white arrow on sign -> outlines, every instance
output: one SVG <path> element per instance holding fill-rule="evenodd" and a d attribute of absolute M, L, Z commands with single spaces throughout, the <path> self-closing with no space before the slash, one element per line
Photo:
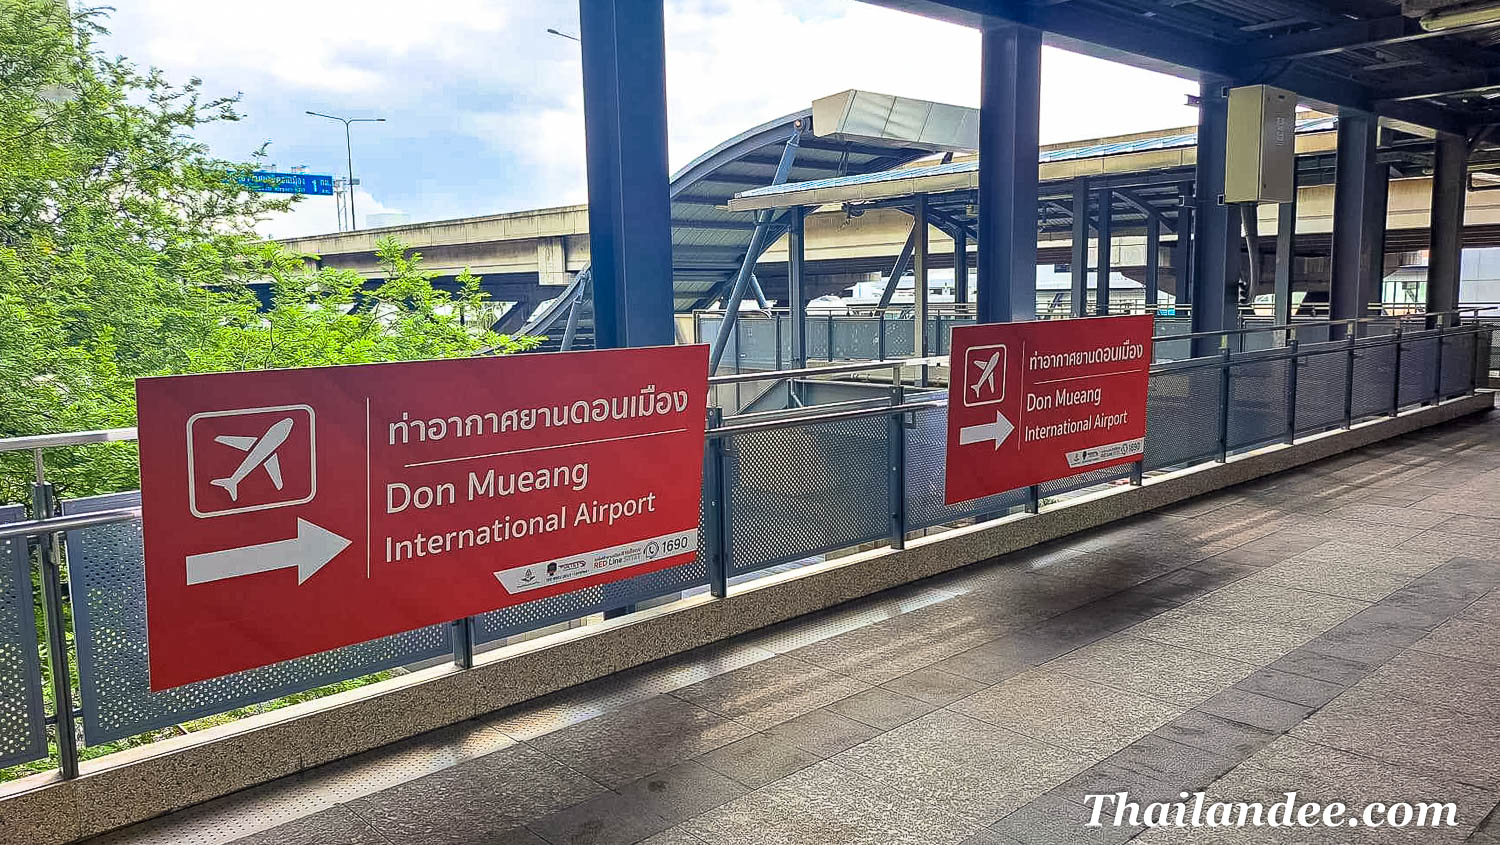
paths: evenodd
<path fill-rule="evenodd" d="M 187 584 L 192 585 L 287 568 L 297 568 L 299 586 L 351 544 L 350 540 L 305 520 L 298 518 L 296 538 L 187 556 Z"/>
<path fill-rule="evenodd" d="M 997 451 L 1014 430 L 1014 426 L 1003 413 L 997 412 L 995 422 L 961 427 L 959 433 L 959 444 L 964 445 L 984 442 L 992 440 Z"/>

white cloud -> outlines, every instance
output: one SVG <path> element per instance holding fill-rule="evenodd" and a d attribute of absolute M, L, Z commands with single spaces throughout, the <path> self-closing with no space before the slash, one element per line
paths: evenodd
<path fill-rule="evenodd" d="M 323 234 L 338 231 L 339 220 L 334 197 L 324 196 L 303 196 L 287 211 L 271 215 L 257 225 L 257 231 L 263 238 L 287 238 Z M 402 210 L 383 204 L 365 189 L 355 191 L 355 208 L 361 228 L 367 228 L 367 215 L 383 213 L 398 213 Z"/>

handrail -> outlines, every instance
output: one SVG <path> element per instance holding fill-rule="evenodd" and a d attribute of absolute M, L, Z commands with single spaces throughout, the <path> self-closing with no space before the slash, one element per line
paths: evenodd
<path fill-rule="evenodd" d="M 131 441 L 137 439 L 137 427 L 120 428 L 52 434 L 30 435 L 5 438 L 0 438 L 0 452 L 23 451 L 46 448 L 97 443 Z"/>
<path fill-rule="evenodd" d="M 763 431 L 797 427 L 815 423 L 819 424 L 852 419 L 910 413 L 943 407 L 946 401 L 918 401 L 872 408 L 851 410 L 813 416 L 799 416 L 782 419 L 731 425 L 708 429 L 705 433 L 706 439 L 718 439 L 728 436 Z"/>
<path fill-rule="evenodd" d="M 141 517 L 141 507 L 134 507 L 52 517 L 0 524 L 0 540 L 47 535 L 102 525 L 127 522 Z"/>
<path fill-rule="evenodd" d="M 737 384 L 769 379 L 781 379 L 843 374 L 866 371 L 881 370 L 890 370 L 897 367 L 940 366 L 948 363 L 948 356 L 931 356 L 900 359 L 884 359 L 877 361 L 802 368 L 791 370 L 781 370 L 713 376 L 709 379 L 710 385 Z"/>

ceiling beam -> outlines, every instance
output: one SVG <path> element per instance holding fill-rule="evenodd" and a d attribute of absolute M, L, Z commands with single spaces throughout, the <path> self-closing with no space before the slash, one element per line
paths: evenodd
<path fill-rule="evenodd" d="M 1308 58 L 1333 54 L 1349 50 L 1406 44 L 1482 30 L 1500 26 L 1500 21 L 1436 31 L 1425 30 L 1413 19 L 1400 15 L 1353 21 L 1268 39 L 1245 46 L 1240 53 L 1251 62 L 1273 60 Z"/>
<path fill-rule="evenodd" d="M 1385 101 L 1417 100 L 1435 97 L 1454 96 L 1500 88 L 1500 67 L 1440 76 L 1417 81 L 1396 83 L 1382 86 L 1380 92 Z"/>

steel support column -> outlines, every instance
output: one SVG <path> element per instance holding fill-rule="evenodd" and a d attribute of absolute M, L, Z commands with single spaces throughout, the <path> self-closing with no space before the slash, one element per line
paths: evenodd
<path fill-rule="evenodd" d="M 1439 135 L 1436 144 L 1435 169 L 1433 179 L 1431 213 L 1431 238 L 1429 255 L 1426 306 L 1429 312 L 1453 311 L 1458 306 L 1459 299 L 1461 244 L 1464 210 L 1468 148 L 1463 136 Z"/>
<path fill-rule="evenodd" d="M 968 290 L 969 264 L 967 251 L 968 247 L 968 239 L 967 230 L 961 225 L 955 234 L 954 243 L 954 256 L 955 304 L 965 304 L 969 302 Z"/>
<path fill-rule="evenodd" d="M 1194 194 L 1192 185 L 1180 185 L 1179 205 L 1176 227 L 1177 240 L 1173 252 L 1173 266 L 1176 279 L 1174 291 L 1177 304 L 1189 304 L 1192 300 L 1192 278 L 1194 235 Z"/>
<path fill-rule="evenodd" d="M 1161 218 L 1154 214 L 1148 217 L 1146 233 L 1145 282 L 1145 302 L 1147 306 L 1157 306 L 1159 293 L 1160 245 Z"/>
<path fill-rule="evenodd" d="M 1330 319 L 1363 318 L 1373 297 L 1372 280 L 1378 278 L 1383 264 L 1384 203 L 1375 194 L 1376 182 L 1384 182 L 1384 173 L 1376 158 L 1378 124 L 1374 116 L 1364 112 L 1341 109 L 1338 123 L 1331 253 Z M 1379 216 L 1373 213 L 1372 205 L 1379 205 Z"/>
<path fill-rule="evenodd" d="M 929 254 L 928 198 L 926 194 L 918 194 L 913 198 L 914 244 L 912 263 L 914 274 L 914 354 L 920 357 L 926 355 L 929 272 L 930 263 Z"/>
<path fill-rule="evenodd" d="M 673 344 L 674 337 L 664 49 L 663 0 L 579 0 L 591 260 L 594 298 L 595 344 L 600 348 Z"/>
<path fill-rule="evenodd" d="M 1238 216 L 1223 202 L 1227 129 L 1227 79 L 1206 76 L 1200 84 L 1200 110 L 1194 195 L 1196 199 L 1192 279 L 1192 328 L 1194 332 L 1216 332 L 1237 327 L 1237 285 L 1240 243 Z M 1220 345 L 1214 337 L 1193 340 L 1193 356 L 1214 355 Z"/>
<path fill-rule="evenodd" d="M 805 208 L 799 206 L 790 210 L 787 251 L 788 255 L 788 304 L 790 312 L 791 346 L 792 368 L 802 368 L 806 366 L 806 306 L 804 284 L 804 234 Z"/>
<path fill-rule="evenodd" d="M 1112 224 L 1113 192 L 1107 188 L 1099 191 L 1097 195 L 1097 241 L 1095 315 L 1104 316 L 1109 315 L 1109 285 L 1112 272 Z"/>
<path fill-rule="evenodd" d="M 1291 201 L 1279 204 L 1275 248 L 1274 293 L 1274 320 L 1276 324 L 1287 324 L 1291 320 L 1292 279 L 1295 255 L 1294 250 L 1295 227 L 1297 212 L 1295 184 Z"/>
<path fill-rule="evenodd" d="M 977 316 L 980 323 L 1031 319 L 1035 312 L 1036 292 L 1037 206 L 1040 58 L 1041 32 L 1027 27 L 1008 25 L 985 28 L 982 33 L 978 240 Z"/>
<path fill-rule="evenodd" d="M 1088 179 L 1081 177 L 1074 180 L 1072 193 L 1071 266 L 1070 314 L 1075 318 L 1087 315 L 1087 283 L 1089 264 L 1088 236 L 1089 232 L 1089 210 L 1090 200 Z"/>
<path fill-rule="evenodd" d="M 888 307 L 899 285 L 899 281 L 905 274 L 910 266 L 918 230 L 918 225 L 914 222 L 908 237 L 894 263 L 888 277 L 887 282 L 878 304 L 878 308 L 883 309 Z"/>

